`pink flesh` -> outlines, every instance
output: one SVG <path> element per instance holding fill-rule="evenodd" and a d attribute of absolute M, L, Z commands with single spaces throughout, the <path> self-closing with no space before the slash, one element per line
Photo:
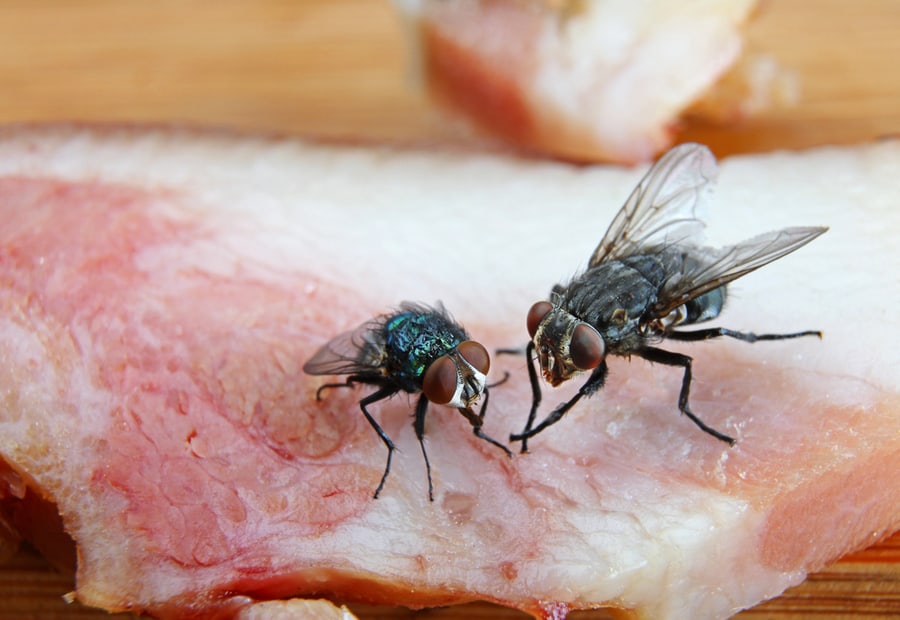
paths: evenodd
<path fill-rule="evenodd" d="M 371 500 L 387 454 L 356 406 L 365 389 L 334 391 L 316 403 L 315 388 L 329 378 L 305 376 L 299 368 L 322 342 L 409 297 L 431 303 L 438 295 L 487 349 L 524 344 L 526 310 L 554 282 L 539 268 L 505 276 L 504 264 L 535 253 L 523 231 L 553 224 L 525 220 L 529 199 L 542 214 L 540 195 L 519 197 L 518 179 L 568 188 L 607 173 L 621 202 L 636 175 L 630 171 L 584 172 L 554 166 L 451 154 L 394 153 L 204 136 L 40 130 L 7 134 L 0 155 L 0 450 L 13 470 L 1 476 L 8 496 L 22 496 L 23 482 L 55 502 L 79 548 L 78 598 L 102 607 L 188 614 L 245 607 L 254 599 L 315 595 L 416 607 L 485 598 L 545 616 L 610 603 L 662 617 L 724 616 L 782 590 L 816 567 L 897 528 L 900 517 L 900 434 L 896 387 L 882 371 L 866 371 L 839 333 L 844 316 L 826 302 L 824 315 L 782 293 L 783 329 L 825 328 L 826 339 L 748 345 L 734 341 L 667 346 L 695 356 L 692 407 L 706 422 L 739 438 L 734 449 L 702 434 L 675 409 L 681 372 L 635 360 L 612 360 L 608 386 L 530 444 L 532 453 L 512 459 L 473 436 L 467 422 L 449 408 L 432 407 L 427 429 L 437 500 L 429 505 L 422 459 L 409 421 L 414 400 L 399 396 L 374 408 L 382 425 L 400 448 L 380 500 Z M 523 425 L 531 395 L 521 357 L 494 357 L 493 377 L 508 369 L 512 378 L 492 391 L 485 431 L 500 440 Z M 732 298 L 734 327 L 770 331 L 763 311 L 753 295 Z M 477 193 L 514 196 L 487 215 L 465 201 Z M 544 386 L 544 412 L 578 387 L 578 380 L 556 390 Z M 856 253 L 868 240 L 837 232 L 837 253 Z M 871 324 L 860 328 L 880 358 L 890 359 Z M 453 241 L 457 221 L 474 223 L 473 241 Z M 591 226 L 599 237 L 619 203 L 611 202 Z M 550 271 L 570 274 L 578 264 L 561 261 Z M 826 253 L 809 257 L 826 265 L 838 260 Z M 422 262 L 420 248 L 430 248 L 434 259 Z M 419 184 L 435 208 L 422 206 Z M 549 263 L 554 247 L 549 243 L 540 261 Z"/>

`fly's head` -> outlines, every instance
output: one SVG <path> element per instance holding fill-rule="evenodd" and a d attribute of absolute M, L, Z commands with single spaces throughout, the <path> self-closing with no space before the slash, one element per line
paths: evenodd
<path fill-rule="evenodd" d="M 462 342 L 452 351 L 436 359 L 426 370 L 423 377 L 422 391 L 431 403 L 459 408 L 467 408 L 473 405 L 485 390 L 487 376 L 490 366 L 490 357 L 484 346 L 474 341 L 468 340 Z"/>
<path fill-rule="evenodd" d="M 532 306 L 527 317 L 527 325 L 545 380 L 555 387 L 577 374 L 597 367 L 605 358 L 605 344 L 603 338 L 595 328 L 564 310 L 561 306 L 545 301 L 539 301 Z"/>

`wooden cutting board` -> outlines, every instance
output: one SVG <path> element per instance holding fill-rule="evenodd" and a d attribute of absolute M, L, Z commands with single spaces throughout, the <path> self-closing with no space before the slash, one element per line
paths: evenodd
<path fill-rule="evenodd" d="M 6 0 L 0 4 L 0 122 L 61 121 L 187 123 L 230 127 L 248 131 L 379 140 L 433 141 L 451 134 L 412 83 L 405 58 L 402 24 L 384 0 L 154 0 Z M 748 32 L 749 48 L 771 54 L 797 75 L 802 95 L 795 107 L 769 111 L 735 125 L 723 127 L 688 121 L 680 138 L 708 142 L 719 155 L 862 141 L 900 133 L 900 3 L 895 0 L 781 0 L 764 4 Z M 870 549 L 847 557 L 780 597 L 741 615 L 755 619 L 900 617 L 900 534 Z M 0 560 L 0 618 L 101 618 L 105 613 L 63 603 L 62 595 L 73 588 L 72 578 L 55 572 L 36 554 L 26 548 L 10 559 Z M 436 618 L 523 618 L 520 614 L 489 605 L 477 604 L 415 613 L 396 609 L 354 606 L 361 619 Z M 572 614 L 579 618 L 604 617 L 597 614 Z"/>

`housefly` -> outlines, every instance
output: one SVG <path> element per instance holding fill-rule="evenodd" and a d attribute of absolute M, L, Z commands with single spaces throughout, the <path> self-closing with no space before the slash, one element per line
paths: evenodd
<path fill-rule="evenodd" d="M 401 392 L 420 395 L 416 405 L 413 426 L 423 454 L 427 472 L 429 500 L 433 501 L 433 488 L 430 464 L 424 442 L 425 417 L 429 403 L 454 407 L 469 421 L 475 435 L 513 456 L 507 447 L 483 433 L 482 427 L 488 402 L 488 386 L 485 379 L 490 367 L 490 357 L 484 346 L 470 339 L 465 330 L 450 317 L 440 304 L 434 308 L 405 301 L 396 312 L 379 316 L 348 332 L 340 334 L 322 347 L 303 367 L 304 372 L 313 375 L 348 375 L 345 382 L 324 384 L 316 392 L 317 401 L 326 389 L 353 386 L 357 384 L 371 385 L 378 389 L 358 402 L 362 413 L 388 449 L 386 467 L 374 494 L 377 499 L 389 474 L 395 445 L 371 414 L 367 407 Z M 480 410 L 476 414 L 472 407 L 484 396 Z"/>
<path fill-rule="evenodd" d="M 689 407 L 691 380 L 692 357 L 654 346 L 663 340 L 700 341 L 725 336 L 748 342 L 822 335 L 819 331 L 760 335 L 718 328 L 683 331 L 678 328 L 717 318 L 726 299 L 727 284 L 803 246 L 828 230 L 823 227 L 795 227 L 766 233 L 728 247 L 717 249 L 700 246 L 700 234 L 705 224 L 698 217 L 716 176 L 716 161 L 706 146 L 688 143 L 671 149 L 653 166 L 627 200 L 591 256 L 586 270 L 565 285 L 555 284 L 548 301 L 537 301 L 527 313 L 527 328 L 531 339 L 526 348 L 533 401 L 525 429 L 509 438 L 522 442 L 522 451 L 527 451 L 527 440 L 561 419 L 583 397 L 592 395 L 602 387 L 607 376 L 607 355 L 638 356 L 655 363 L 684 368 L 677 408 L 705 432 L 732 445 L 735 439 L 705 424 Z M 539 424 L 533 425 L 542 395 L 534 362 L 536 356 L 544 379 L 555 387 L 579 373 L 590 371 L 588 379 L 571 399 L 557 406 Z"/>

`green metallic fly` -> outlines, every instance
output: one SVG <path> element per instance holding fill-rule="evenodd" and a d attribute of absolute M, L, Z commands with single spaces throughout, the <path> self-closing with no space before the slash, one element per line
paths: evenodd
<path fill-rule="evenodd" d="M 440 305 L 434 308 L 405 301 L 395 313 L 382 315 L 334 338 L 323 346 L 303 367 L 304 372 L 313 375 L 348 375 L 344 382 L 321 385 L 316 395 L 319 400 L 323 391 L 330 388 L 351 387 L 357 384 L 371 385 L 378 388 L 359 402 L 362 413 L 388 449 L 387 461 L 382 478 L 375 491 L 374 498 L 378 498 L 390 471 L 395 445 L 368 410 L 369 406 L 403 391 L 412 394 L 421 393 L 416 406 L 413 425 L 426 465 L 429 500 L 433 501 L 433 487 L 430 464 L 424 442 L 425 418 L 429 403 L 454 407 L 469 421 L 476 436 L 496 446 L 512 457 L 510 450 L 482 432 L 482 427 L 488 402 L 488 387 L 486 380 L 490 365 L 490 357 L 484 346 L 470 339 L 464 328 L 455 322 Z M 480 410 L 476 414 L 472 407 L 484 396 Z"/>

